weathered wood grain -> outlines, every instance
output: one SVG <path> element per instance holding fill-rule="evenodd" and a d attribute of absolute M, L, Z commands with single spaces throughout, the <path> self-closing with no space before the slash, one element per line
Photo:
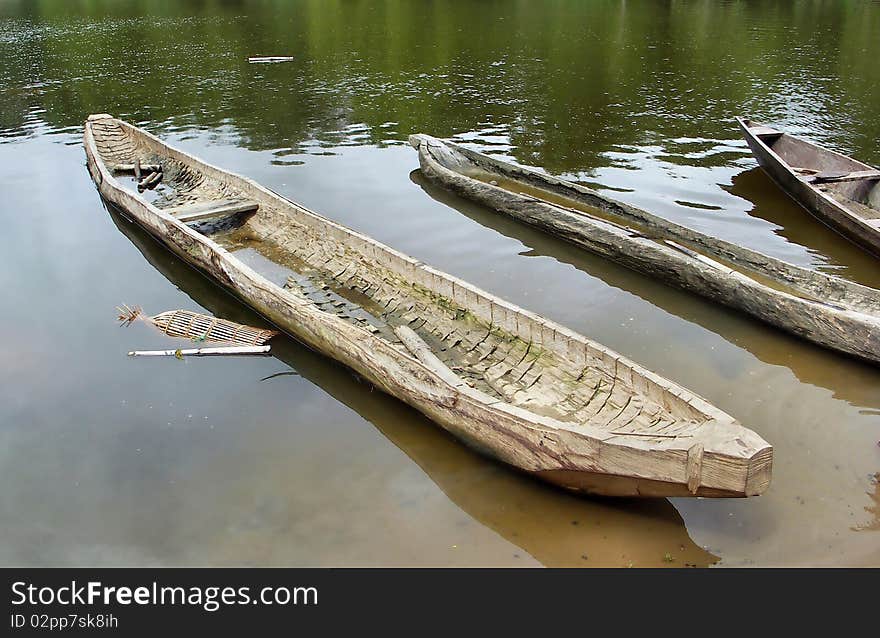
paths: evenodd
<path fill-rule="evenodd" d="M 504 162 L 460 146 L 425 135 L 413 135 L 409 142 L 418 150 L 421 170 L 428 179 L 458 194 L 627 267 L 735 309 L 822 346 L 875 363 L 880 363 L 880 291 L 801 267 L 696 232 L 600 194 L 585 187 Z"/>
<path fill-rule="evenodd" d="M 748 496 L 761 493 L 770 482 L 772 448 L 759 436 L 701 398 L 595 342 L 326 219 L 242 177 L 216 168 L 163 143 L 156 138 L 111 116 L 92 116 L 86 124 L 84 138 L 88 168 L 103 197 L 122 209 L 181 258 L 205 272 L 282 329 L 316 350 L 340 361 L 380 389 L 412 405 L 468 444 L 509 464 L 566 487 L 608 495 L 646 495 Z M 258 210 L 240 227 L 211 235 L 196 231 L 167 212 L 182 205 L 229 200 L 258 202 Z M 123 145 L 108 151 L 116 162 L 161 163 L 166 176 L 161 197 L 150 203 L 109 171 L 101 142 L 104 133 L 125 139 Z M 703 445 L 702 472 L 697 482 L 688 472 L 689 451 L 696 444 Z"/>
<path fill-rule="evenodd" d="M 183 223 L 188 223 L 256 211 L 259 203 L 251 201 L 221 200 L 184 205 L 164 209 Z"/>

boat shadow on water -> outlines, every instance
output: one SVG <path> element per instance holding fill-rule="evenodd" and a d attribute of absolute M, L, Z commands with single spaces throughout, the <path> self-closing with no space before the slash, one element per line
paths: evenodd
<path fill-rule="evenodd" d="M 654 279 L 559 240 L 514 219 L 506 217 L 460 197 L 430 182 L 418 168 L 410 172 L 410 180 L 436 201 L 458 212 L 479 224 L 518 241 L 529 249 L 521 255 L 531 257 L 549 257 L 599 279 L 611 287 L 623 290 L 671 314 L 709 330 L 728 342 L 747 351 L 764 363 L 788 368 L 801 382 L 827 389 L 837 398 L 862 408 L 880 409 L 880 394 L 876 391 L 880 382 L 880 370 L 867 363 L 815 346 L 788 333 L 706 300 L 699 296 L 659 283 Z"/>
<path fill-rule="evenodd" d="M 814 218 L 774 183 L 759 166 L 739 173 L 731 177 L 731 186 L 721 186 L 728 193 L 752 204 L 752 209 L 746 212 L 751 217 L 763 220 L 778 226 L 773 232 L 789 242 L 804 247 L 810 254 L 817 254 L 829 262 L 829 266 L 819 267 L 823 272 L 839 275 L 858 283 L 875 288 L 880 287 L 880 271 L 876 257 L 861 249 Z"/>
<path fill-rule="evenodd" d="M 693 542 L 679 513 L 667 499 L 612 499 L 574 495 L 508 468 L 467 448 L 412 408 L 381 392 L 373 392 L 371 385 L 341 365 L 313 351 L 284 334 L 272 340 L 272 355 L 372 424 L 391 442 L 413 460 L 450 500 L 470 516 L 546 566 L 708 566 L 719 559 Z M 110 203 L 103 201 L 115 225 L 156 269 L 196 303 L 218 317 L 257 326 L 267 326 L 264 319 L 170 252 Z"/>

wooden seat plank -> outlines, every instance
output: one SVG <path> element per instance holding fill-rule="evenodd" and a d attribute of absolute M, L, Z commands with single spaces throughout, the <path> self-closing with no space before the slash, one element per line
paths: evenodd
<path fill-rule="evenodd" d="M 259 206 L 257 202 L 249 200 L 216 200 L 212 201 L 181 206 L 165 209 L 165 211 L 184 223 L 189 223 L 209 219 L 256 211 Z"/>
<path fill-rule="evenodd" d="M 749 130 L 753 135 L 761 137 L 766 136 L 779 136 L 783 134 L 783 132 L 773 128 L 766 126 L 760 125 L 762 126 L 754 126 L 749 128 Z"/>
<path fill-rule="evenodd" d="M 831 171 L 816 174 L 811 180 L 817 183 L 844 182 L 862 180 L 880 180 L 880 171 L 876 170 L 862 170 L 864 171 L 841 172 L 835 172 Z"/>

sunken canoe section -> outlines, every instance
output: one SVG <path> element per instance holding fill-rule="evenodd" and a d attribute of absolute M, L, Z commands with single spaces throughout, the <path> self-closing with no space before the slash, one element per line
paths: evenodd
<path fill-rule="evenodd" d="M 609 198 L 583 186 L 505 162 L 447 141 L 424 135 L 412 135 L 409 142 L 419 153 L 421 171 L 428 179 L 468 199 L 515 218 L 570 243 L 642 273 L 736 309 L 809 341 L 874 363 L 880 363 L 880 291 L 836 277 L 794 265 L 680 226 L 637 208 Z"/>
<path fill-rule="evenodd" d="M 761 167 L 786 193 L 818 219 L 856 244 L 880 257 L 880 170 L 851 158 L 775 129 L 747 119 L 737 118 L 745 139 Z"/>
<path fill-rule="evenodd" d="M 346 365 L 380 389 L 413 406 L 460 439 L 488 455 L 564 487 L 601 495 L 742 497 L 762 493 L 771 481 L 772 447 L 705 400 L 579 334 L 519 308 L 318 215 L 247 179 L 207 164 L 108 114 L 92 116 L 86 121 L 84 139 L 88 168 L 101 194 L 188 263 L 195 266 L 289 334 L 318 351 Z M 155 190 L 138 191 L 136 178 L 123 168 L 136 163 L 159 164 L 163 178 Z M 197 207 L 199 218 L 188 222 L 178 218 Z M 213 201 L 219 218 L 210 217 Z"/>

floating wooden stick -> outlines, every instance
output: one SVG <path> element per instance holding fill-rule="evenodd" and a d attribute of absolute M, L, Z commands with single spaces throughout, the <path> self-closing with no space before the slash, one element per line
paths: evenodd
<path fill-rule="evenodd" d="M 291 56 L 255 56 L 247 58 L 250 63 L 270 63 L 285 62 L 292 61 L 294 58 Z"/>
<path fill-rule="evenodd" d="M 164 312 L 152 317 L 145 316 L 139 306 L 131 307 L 123 305 L 118 307 L 119 319 L 123 325 L 128 325 L 136 320 L 143 320 L 158 328 L 168 336 L 185 338 L 201 342 L 228 343 L 245 346 L 261 345 L 280 333 L 276 331 L 253 327 L 187 310 L 176 310 Z"/>
<path fill-rule="evenodd" d="M 180 360 L 185 356 L 231 356 L 254 355 L 264 355 L 270 353 L 270 346 L 266 345 L 264 346 L 236 346 L 165 350 L 137 351 L 132 351 L 128 352 L 128 356 L 174 356 Z"/>

